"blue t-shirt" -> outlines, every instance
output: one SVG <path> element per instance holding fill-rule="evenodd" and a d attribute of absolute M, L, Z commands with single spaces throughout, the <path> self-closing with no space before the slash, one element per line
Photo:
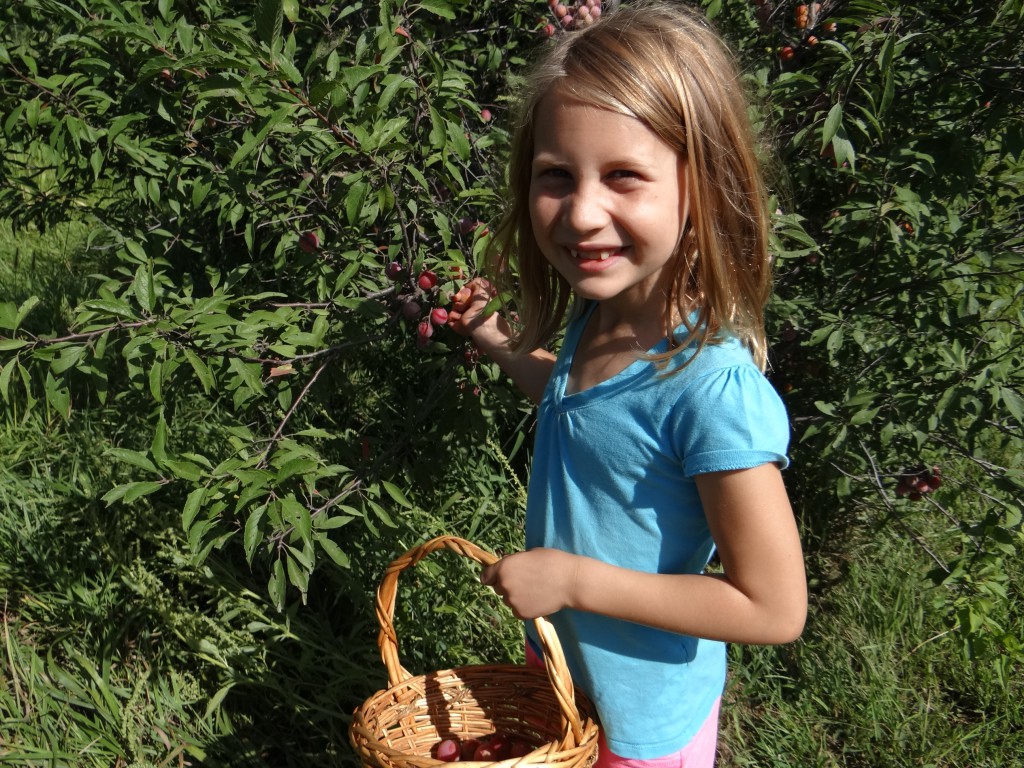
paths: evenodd
<path fill-rule="evenodd" d="M 563 345 L 539 408 L 536 441 L 528 493 L 526 524 L 526 548 L 551 547 L 632 569 L 660 573 L 702 573 L 715 549 L 693 477 L 702 473 L 749 468 L 772 461 L 785 468 L 789 436 L 788 418 L 780 398 L 737 339 L 706 346 L 683 371 L 666 377 L 653 362 L 639 359 L 616 375 L 583 392 L 564 394 L 576 346 L 590 314 L 589 310 L 567 327 Z M 691 740 L 712 710 L 725 685 L 726 645 L 590 613 L 565 609 L 549 617 L 557 631 L 574 681 L 594 701 L 610 750 L 625 758 L 648 759 L 675 753 Z M 694 355 L 691 347 L 672 358 L 671 367 L 677 367 Z M 651 351 L 667 351 L 665 340 Z M 526 630 L 537 643 L 531 621 Z"/>

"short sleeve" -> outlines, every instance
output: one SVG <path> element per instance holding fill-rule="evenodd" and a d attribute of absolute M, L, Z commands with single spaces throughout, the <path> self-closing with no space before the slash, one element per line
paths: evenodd
<path fill-rule="evenodd" d="M 715 369 L 699 376 L 682 393 L 677 405 L 677 418 L 674 425 L 676 444 L 687 478 L 704 473 L 745 469 L 767 463 L 774 463 L 781 469 L 788 467 L 789 423 L 785 407 L 779 395 L 761 372 L 752 365 L 740 364 Z"/>

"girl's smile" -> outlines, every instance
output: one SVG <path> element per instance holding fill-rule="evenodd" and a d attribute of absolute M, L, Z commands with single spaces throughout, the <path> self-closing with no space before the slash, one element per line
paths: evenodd
<path fill-rule="evenodd" d="M 672 266 L 686 217 L 685 161 L 639 120 L 576 100 L 565 90 L 556 88 L 540 101 L 535 118 L 535 142 L 530 202 L 534 234 L 541 251 L 577 294 L 585 298 L 612 303 L 627 311 L 660 312 L 664 303 L 660 292 L 672 277 Z"/>
<path fill-rule="evenodd" d="M 600 272 L 613 266 L 618 260 L 624 256 L 624 248 L 605 248 L 581 249 L 570 249 L 571 256 L 577 260 L 577 268 L 584 271 L 595 272 Z"/>

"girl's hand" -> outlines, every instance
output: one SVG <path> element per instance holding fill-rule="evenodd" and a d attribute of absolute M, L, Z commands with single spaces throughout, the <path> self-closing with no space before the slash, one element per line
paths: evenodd
<path fill-rule="evenodd" d="M 486 355 L 496 362 L 524 393 L 535 402 L 540 401 L 554 365 L 555 356 L 542 348 L 521 353 L 511 350 L 512 328 L 500 312 L 485 312 L 487 305 L 496 295 L 496 290 L 487 280 L 478 277 L 471 280 L 453 296 L 448 315 L 448 326 L 457 333 L 470 338 L 481 354 Z"/>
<path fill-rule="evenodd" d="M 551 614 L 571 605 L 575 586 L 578 556 L 556 549 L 538 548 L 504 557 L 496 563 L 484 569 L 481 575 L 481 583 L 494 588 L 518 619 L 533 619 Z"/>
<path fill-rule="evenodd" d="M 448 314 L 448 326 L 461 335 L 472 338 L 488 319 L 492 318 L 497 319 L 495 315 L 484 315 L 484 309 L 497 293 L 487 280 L 478 277 L 473 279 L 460 289 L 452 298 L 452 304 Z"/>

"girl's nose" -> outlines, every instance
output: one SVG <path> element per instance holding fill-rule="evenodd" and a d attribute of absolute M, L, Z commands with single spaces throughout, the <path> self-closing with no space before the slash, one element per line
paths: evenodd
<path fill-rule="evenodd" d="M 592 232 L 602 228 L 608 223 L 608 214 L 606 205 L 598 185 L 583 183 L 579 183 L 574 191 L 565 199 L 564 219 L 566 224 L 576 232 Z"/>

